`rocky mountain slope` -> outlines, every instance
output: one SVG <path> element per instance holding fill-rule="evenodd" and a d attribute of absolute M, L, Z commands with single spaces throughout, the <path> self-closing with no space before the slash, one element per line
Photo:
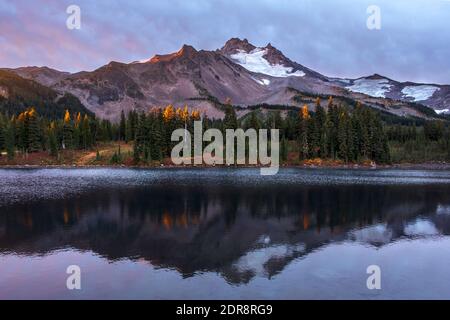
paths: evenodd
<path fill-rule="evenodd" d="M 4 70 L 0 70 L 0 111 L 5 112 L 11 115 L 24 111 L 30 107 L 34 107 L 40 115 L 46 116 L 52 118 L 62 118 L 66 109 L 70 110 L 73 114 L 79 112 L 91 115 L 91 111 L 87 110 L 81 103 L 78 98 L 67 92 L 64 93 L 58 92 L 51 88 L 40 84 L 35 81 L 23 78 L 12 72 Z"/>
<path fill-rule="evenodd" d="M 434 112 L 422 106 L 433 108 L 438 113 L 450 112 L 450 86 L 428 84 L 402 83 L 377 75 L 355 79 L 330 78 L 289 59 L 280 51 L 269 43 L 266 47 L 256 47 L 244 39 L 232 38 L 220 49 L 214 51 L 198 50 L 186 44 L 178 52 L 157 56 L 145 61 L 129 63 L 112 62 L 91 72 L 66 73 L 47 68 L 28 67 L 11 70 L 20 76 L 36 81 L 61 93 L 72 93 L 89 109 L 101 117 L 116 120 L 122 110 L 147 110 L 169 104 L 181 105 L 185 104 L 200 109 L 211 117 L 220 117 L 224 114 L 221 107 L 227 98 L 231 98 L 234 105 L 241 106 L 241 113 L 245 114 L 247 106 L 265 104 L 269 109 L 271 105 L 299 106 L 302 101 L 297 96 L 304 94 L 310 96 L 315 94 L 325 96 L 330 95 L 342 97 L 350 101 L 359 101 L 370 106 L 398 116 L 411 116 L 425 118 L 434 117 Z M 309 104 L 313 108 L 313 103 Z"/>
<path fill-rule="evenodd" d="M 51 86 L 70 75 L 70 72 L 64 72 L 53 69 L 46 67 L 39 67 L 34 66 L 30 67 L 22 67 L 14 69 L 10 69 L 6 68 L 0 70 L 11 71 L 22 77 L 26 79 L 33 80 L 43 85 L 47 86 Z"/>

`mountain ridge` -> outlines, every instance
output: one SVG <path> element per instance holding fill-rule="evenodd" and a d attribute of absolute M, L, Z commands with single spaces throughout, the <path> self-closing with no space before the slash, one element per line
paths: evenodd
<path fill-rule="evenodd" d="M 422 114 L 409 105 L 418 103 L 442 113 L 450 112 L 450 86 L 396 81 L 378 74 L 352 79 L 327 77 L 290 59 L 269 42 L 265 47 L 258 47 L 250 43 L 247 39 L 231 38 L 219 49 L 213 51 L 199 50 L 185 43 L 177 52 L 166 54 L 156 54 L 152 58 L 138 62 L 126 63 L 112 61 L 92 71 L 85 71 L 74 73 L 63 72 L 46 67 L 31 67 L 8 69 L 20 76 L 50 87 L 58 92 L 73 94 L 90 110 L 99 116 L 110 119 L 117 119 L 121 111 L 138 110 L 144 111 L 169 104 L 184 104 L 193 105 L 212 117 L 222 117 L 223 113 L 212 100 L 222 102 L 229 98 L 245 111 L 245 106 L 261 104 L 298 106 L 290 89 L 314 94 L 342 96 L 399 116 L 428 118 L 429 114 Z"/>

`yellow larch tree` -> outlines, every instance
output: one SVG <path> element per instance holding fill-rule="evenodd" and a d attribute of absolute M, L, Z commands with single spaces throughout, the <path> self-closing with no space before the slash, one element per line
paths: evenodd
<path fill-rule="evenodd" d="M 70 113 L 68 109 L 67 111 L 66 109 L 64 119 L 64 123 L 66 124 L 70 123 L 71 119 Z"/>
<path fill-rule="evenodd" d="M 191 114 L 191 119 L 195 121 L 199 120 L 201 119 L 200 112 L 199 110 L 194 109 Z"/>
<path fill-rule="evenodd" d="M 302 119 L 306 119 L 306 120 L 310 118 L 308 107 L 306 104 L 302 107 L 301 111 L 301 115 Z"/>
<path fill-rule="evenodd" d="M 188 107 L 186 104 L 181 112 L 181 117 L 182 121 L 187 122 L 189 119 L 189 112 Z"/>
<path fill-rule="evenodd" d="M 165 122 L 169 122 L 170 121 L 175 117 L 175 113 L 173 105 L 170 104 L 164 109 L 163 114 L 163 118 Z"/>

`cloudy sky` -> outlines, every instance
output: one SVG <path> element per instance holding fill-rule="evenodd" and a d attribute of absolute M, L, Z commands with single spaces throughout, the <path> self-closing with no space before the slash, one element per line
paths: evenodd
<path fill-rule="evenodd" d="M 149 58 L 157 53 L 176 52 L 185 42 L 199 49 L 218 49 L 231 37 L 246 38 L 256 46 L 264 46 L 269 42 L 285 53 L 289 58 L 328 76 L 355 77 L 379 73 L 397 80 L 423 82 L 450 83 L 450 0 L 222 0 L 58 0 L 0 0 L 0 67 L 15 67 L 33 65 L 44 65 L 71 72 L 96 69 L 112 60 L 126 62 Z M 67 15 L 66 10 L 70 4 L 77 4 L 81 10 L 81 30 L 69 30 L 66 26 Z M 368 5 L 378 5 L 381 11 L 381 30 L 369 30 L 366 25 Z"/>

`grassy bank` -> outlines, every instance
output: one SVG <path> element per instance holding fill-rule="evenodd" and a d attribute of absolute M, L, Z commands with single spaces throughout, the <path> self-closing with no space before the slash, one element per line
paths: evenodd
<path fill-rule="evenodd" d="M 162 161 L 140 162 L 136 164 L 133 158 L 133 143 L 116 142 L 114 143 L 103 143 L 89 150 L 61 150 L 56 157 L 51 155 L 47 152 L 22 153 L 17 152 L 14 159 L 9 161 L 5 153 L 0 156 L 0 167 L 106 167 L 161 167 L 162 165 L 166 167 L 174 167 L 170 158 L 166 158 Z M 393 146 L 396 158 L 401 160 L 389 165 L 378 166 L 372 161 L 366 160 L 355 163 L 346 163 L 342 160 L 326 159 L 317 158 L 300 161 L 298 155 L 298 151 L 293 150 L 288 152 L 284 161 L 280 161 L 282 167 L 299 167 L 322 168 L 372 168 L 377 167 L 386 168 L 393 167 L 441 169 L 446 168 L 450 168 L 450 163 L 447 167 L 443 161 L 433 161 L 438 151 L 438 146 L 427 146 L 431 150 L 426 153 L 430 158 L 423 157 L 424 161 L 420 162 L 416 161 L 411 161 L 407 156 L 408 154 L 400 147 Z M 204 164 L 196 167 L 206 167 Z M 442 159 L 445 159 L 444 154 L 442 154 Z M 414 153 L 411 157 L 417 157 Z"/>

